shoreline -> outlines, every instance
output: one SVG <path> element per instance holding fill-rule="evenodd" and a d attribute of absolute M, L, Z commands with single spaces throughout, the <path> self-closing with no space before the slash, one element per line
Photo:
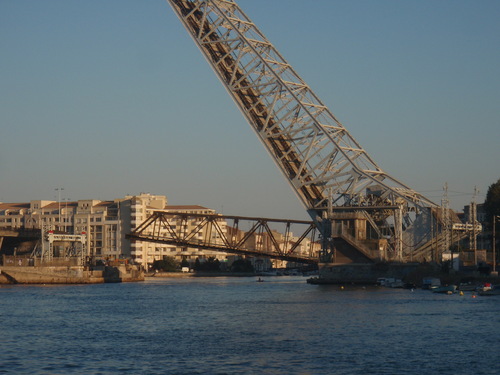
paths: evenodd
<path fill-rule="evenodd" d="M 159 272 L 152 274 L 145 274 L 145 278 L 151 279 L 156 277 L 163 278 L 182 278 L 203 277 L 260 277 L 264 276 L 257 273 L 246 273 L 224 272 L 188 272 L 190 273 L 184 272 Z"/>
<path fill-rule="evenodd" d="M 102 267 L 91 269 L 81 266 L 0 266 L 0 284 L 7 284 L 11 285 L 20 284 L 94 284 L 109 283 L 132 282 L 144 281 L 144 273 L 134 266 Z"/>

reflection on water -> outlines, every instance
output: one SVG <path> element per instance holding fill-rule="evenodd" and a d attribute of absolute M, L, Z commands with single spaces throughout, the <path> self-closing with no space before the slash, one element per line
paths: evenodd
<path fill-rule="evenodd" d="M 0 361 L 0 373 L 65 374 L 71 373 L 190 374 L 361 374 L 500 374 L 498 335 L 500 331 L 500 298 L 434 294 L 427 291 L 352 287 L 308 285 L 302 277 L 275 277 L 258 284 L 255 278 L 233 278 L 149 279 L 143 283 L 134 283 L 70 286 L 0 286 L 0 312 L 2 321 Z"/>

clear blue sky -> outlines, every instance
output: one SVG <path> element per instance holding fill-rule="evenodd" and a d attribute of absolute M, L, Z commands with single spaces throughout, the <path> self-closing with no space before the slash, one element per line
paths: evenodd
<path fill-rule="evenodd" d="M 228 214 L 307 219 L 304 209 L 166 2 L 162 0 L 0 0 L 0 202 L 18 202 L 56 198 L 55 187 L 64 187 L 63 198 L 106 200 L 143 192 L 166 195 L 171 204 L 200 204 Z M 238 0 L 243 9 L 380 166 L 396 178 L 439 203 L 444 183 L 448 182 L 452 208 L 460 209 L 471 201 L 474 186 L 479 187 L 478 203 L 483 202 L 488 186 L 500 177 L 500 0 L 341 1 L 331 0 Z"/>

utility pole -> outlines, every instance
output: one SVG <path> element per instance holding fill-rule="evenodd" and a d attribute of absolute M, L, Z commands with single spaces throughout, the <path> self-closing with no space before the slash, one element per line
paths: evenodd
<path fill-rule="evenodd" d="M 500 216 L 498 215 L 493 215 L 493 239 L 492 248 L 493 252 L 492 257 L 493 257 L 492 264 L 493 262 L 493 267 L 492 271 L 494 275 L 497 275 L 496 266 L 496 224 L 499 219 L 500 221 Z"/>
<path fill-rule="evenodd" d="M 476 186 L 474 189 L 474 194 L 473 199 L 471 203 L 470 210 L 470 218 L 469 218 L 472 224 L 472 237 L 470 237 L 471 246 L 471 250 L 475 251 L 474 252 L 474 262 L 477 267 L 477 232 L 476 228 L 477 222 L 477 214 L 476 197 L 479 192 L 479 191 Z"/>
<path fill-rule="evenodd" d="M 403 205 L 398 205 L 398 207 L 395 211 L 394 220 L 395 242 L 395 246 L 396 256 L 398 261 L 403 261 L 403 209 Z"/>
<path fill-rule="evenodd" d="M 443 240 L 443 244 L 442 253 L 449 251 L 450 245 L 450 234 L 449 232 L 451 227 L 451 223 L 448 194 L 448 185 L 446 181 L 443 187 L 443 197 L 441 202 L 442 224 L 442 232 L 444 237 Z"/>

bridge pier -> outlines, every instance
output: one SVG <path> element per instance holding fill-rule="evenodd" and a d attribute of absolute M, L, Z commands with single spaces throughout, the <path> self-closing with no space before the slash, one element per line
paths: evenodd
<path fill-rule="evenodd" d="M 378 278 L 387 277 L 398 279 L 403 279 L 415 271 L 421 265 L 418 263 L 394 263 L 376 264 L 356 263 L 346 264 L 324 263 L 319 263 L 319 276 L 318 283 L 327 284 L 352 284 L 375 285 Z"/>

